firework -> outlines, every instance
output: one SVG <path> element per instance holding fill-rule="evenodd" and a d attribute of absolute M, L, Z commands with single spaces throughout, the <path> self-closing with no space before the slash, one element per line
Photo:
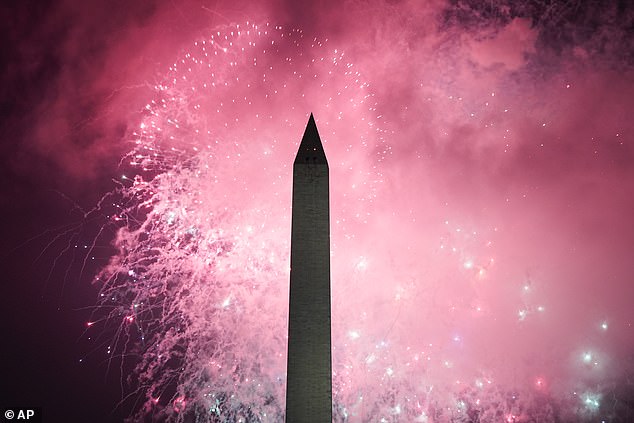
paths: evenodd
<path fill-rule="evenodd" d="M 191 44 L 153 85 L 153 94 L 130 136 L 131 150 L 123 160 L 117 213 L 110 217 L 119 227 L 114 244 L 118 251 L 98 276 L 105 319 L 119 327 L 107 353 L 126 355 L 136 366 L 130 377 L 140 404 L 135 420 L 149 416 L 174 421 L 282 421 L 284 408 L 290 224 L 291 164 L 309 111 L 315 114 L 331 165 L 332 189 L 333 394 L 338 421 L 552 421 L 597 416 L 610 375 L 610 356 L 603 350 L 601 337 L 613 328 L 605 316 L 597 317 L 583 347 L 572 333 L 561 334 L 570 318 L 553 304 L 551 283 L 557 272 L 530 269 L 540 247 L 527 246 L 531 259 L 517 259 L 506 247 L 517 236 L 530 240 L 528 228 L 513 229 L 533 208 L 509 218 L 533 192 L 529 187 L 509 188 L 510 194 L 491 193 L 464 177 L 470 157 L 481 154 L 494 163 L 491 172 L 503 172 L 523 138 L 508 128 L 511 117 L 523 113 L 511 93 L 499 92 L 509 81 L 468 89 L 442 79 L 442 67 L 465 65 L 447 57 L 416 70 L 421 78 L 441 74 L 434 83 L 419 84 L 413 100 L 384 121 L 376 90 L 367 77 L 374 72 L 365 60 L 361 66 L 328 41 L 305 36 L 299 29 L 250 23 L 216 28 Z M 488 211 L 486 201 L 499 201 L 496 213 L 463 213 L 446 198 L 460 202 L 462 192 L 479 189 L 468 209 Z M 541 111 L 526 118 L 533 131 L 550 131 L 558 115 Z M 430 138 L 419 144 L 398 139 L 414 135 L 392 130 L 410 124 Z M 436 154 L 449 169 L 442 180 L 431 180 Z M 424 130 L 411 110 L 423 111 L 436 108 L 429 116 L 431 129 Z M 509 31 L 530 31 L 524 22 L 513 22 Z M 391 162 L 395 145 L 399 147 L 399 167 Z M 454 156 L 466 157 L 467 165 L 450 162 Z M 476 146 L 447 143 L 457 137 Z M 454 193 L 446 196 L 434 183 Z"/>

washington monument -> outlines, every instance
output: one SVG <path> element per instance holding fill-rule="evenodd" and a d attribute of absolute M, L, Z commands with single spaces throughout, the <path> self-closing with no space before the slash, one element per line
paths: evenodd
<path fill-rule="evenodd" d="M 295 159 L 293 170 L 290 291 L 287 376 L 286 409 L 286 423 L 332 423 L 331 327 L 329 201 L 329 171 L 327 161 L 314 119 L 311 114 Z"/>

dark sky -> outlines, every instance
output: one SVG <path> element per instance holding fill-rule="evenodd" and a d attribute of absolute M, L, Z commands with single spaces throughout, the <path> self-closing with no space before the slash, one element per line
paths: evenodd
<path fill-rule="evenodd" d="M 90 356 L 96 345 L 85 341 L 84 330 L 98 291 L 91 283 L 97 268 L 92 262 L 81 271 L 85 253 L 73 251 L 74 244 L 92 239 L 101 223 L 100 218 L 85 220 L 84 215 L 113 185 L 109 175 L 116 171 L 121 147 L 104 148 L 105 143 L 117 144 L 127 126 L 119 114 L 104 126 L 99 123 L 113 106 L 109 100 L 119 87 L 121 75 L 109 61 L 122 41 L 130 45 L 135 28 L 146 26 L 162 5 L 151 2 L 87 2 L 28 1 L 3 3 L 0 12 L 4 23 L 0 32 L 3 45 L 1 56 L 2 74 L 0 125 L 3 134 L 1 171 L 3 181 L 0 197 L 4 213 L 0 259 L 2 268 L 2 329 L 5 336 L 1 363 L 2 385 L 2 407 L 42 407 L 45 422 L 120 422 L 130 411 L 129 407 L 116 408 L 122 397 L 119 367 L 109 370 L 106 356 Z M 114 234 L 110 231 L 101 243 L 106 245 Z M 94 357 L 85 364 L 79 361 L 84 356 Z M 143 45 L 153 37 L 146 35 L 139 43 Z"/>
<path fill-rule="evenodd" d="M 396 392 L 422 374 L 437 391 L 457 380 L 476 385 L 487 378 L 529 389 L 535 380 L 544 380 L 558 394 L 580 389 L 607 395 L 606 387 L 631 370 L 634 341 L 632 323 L 634 224 L 633 69 L 633 10 L 628 2 L 569 2 L 548 7 L 538 1 L 477 2 L 343 1 L 298 2 L 144 1 L 66 1 L 14 2 L 1 6 L 0 93 L 2 243 L 0 249 L 3 342 L 0 373 L 3 407 L 42 406 L 46 422 L 117 422 L 131 413 L 136 396 L 119 403 L 136 377 L 131 364 L 110 356 L 137 353 L 134 335 L 129 348 L 105 352 L 119 336 L 119 322 L 105 320 L 111 306 L 96 308 L 101 287 L 92 280 L 113 256 L 125 260 L 112 243 L 120 226 L 110 221 L 126 194 L 141 202 L 147 192 L 134 191 L 120 176 L 133 168 L 126 153 L 142 151 L 132 143 L 160 137 L 164 150 L 155 170 L 140 174 L 165 176 L 153 186 L 161 195 L 152 210 L 157 215 L 177 214 L 177 225 L 163 228 L 169 233 L 199 224 L 206 213 L 227 207 L 244 215 L 221 219 L 226 231 L 248 240 L 239 227 L 264 220 L 268 226 L 255 238 L 269 243 L 235 250 L 234 262 L 267 251 L 280 260 L 274 270 L 258 269 L 255 278 L 285 281 L 288 170 L 308 112 L 314 111 L 333 173 L 333 272 L 334 312 L 341 323 L 333 329 L 333 341 L 345 351 L 339 363 L 365 363 L 362 371 L 355 367 L 340 394 L 352 414 L 357 391 L 378 399 L 386 377 Z M 217 290 L 222 307 L 271 309 L 271 333 L 284 332 L 283 300 L 259 303 L 238 284 L 252 274 L 227 275 Z M 199 42 L 254 23 L 284 26 L 266 35 L 230 36 L 225 47 L 236 61 L 202 57 Z M 188 171 L 203 170 L 207 164 L 225 188 L 217 192 L 199 185 Z M 237 50 L 253 40 L 273 45 L 254 71 L 251 55 Z M 439 362 L 423 373 L 409 370 L 410 348 Z M 177 211 L 193 205 L 182 191 L 199 195 L 199 207 L 185 217 Z M 194 153 L 221 138 L 209 162 Z M 196 323 L 198 308 L 178 303 L 179 310 Z M 248 335 L 216 316 L 228 335 Z M 399 421 L 400 403 L 379 409 Z M 272 335 L 261 342 L 263 351 L 280 349 Z M 191 94 L 212 81 L 218 84 L 209 94 Z M 155 114 L 161 99 L 167 99 L 167 115 Z M 182 164 L 193 157 L 200 161 L 194 170 Z M 391 348 L 381 353 L 367 352 L 383 343 Z M 232 356 L 261 357 L 232 349 Z M 169 120 L 175 116 L 186 123 L 182 129 Z M 190 132 L 211 128 L 213 137 Z M 156 330 L 156 339 L 166 338 L 164 328 Z M 182 263 L 166 254 L 165 264 Z M 98 331 L 86 326 L 98 320 Z"/>

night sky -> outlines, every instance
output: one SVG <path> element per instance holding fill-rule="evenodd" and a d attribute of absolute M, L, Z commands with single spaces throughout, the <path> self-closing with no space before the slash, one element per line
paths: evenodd
<path fill-rule="evenodd" d="M 335 2 L 249 1 L 37 1 L 2 5 L 0 91 L 2 241 L 0 250 L 3 341 L 0 372 L 3 408 L 42 407 L 45 421 L 115 422 L 124 420 L 189 421 L 204 414 L 232 421 L 282 421 L 284 402 L 292 162 L 310 112 L 314 114 L 330 165 L 334 397 L 336 421 L 531 421 L 626 421 L 634 419 L 634 223 L 634 125 L 630 116 L 634 100 L 634 8 L 625 1 L 431 1 L 368 0 Z"/>

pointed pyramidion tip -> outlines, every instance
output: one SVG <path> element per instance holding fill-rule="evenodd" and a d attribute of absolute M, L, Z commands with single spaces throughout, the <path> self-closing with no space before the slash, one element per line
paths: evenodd
<path fill-rule="evenodd" d="M 318 132 L 316 124 L 312 113 L 311 113 L 302 139 L 294 163 L 295 165 L 302 164 L 327 164 L 327 160 L 325 154 Z"/>

